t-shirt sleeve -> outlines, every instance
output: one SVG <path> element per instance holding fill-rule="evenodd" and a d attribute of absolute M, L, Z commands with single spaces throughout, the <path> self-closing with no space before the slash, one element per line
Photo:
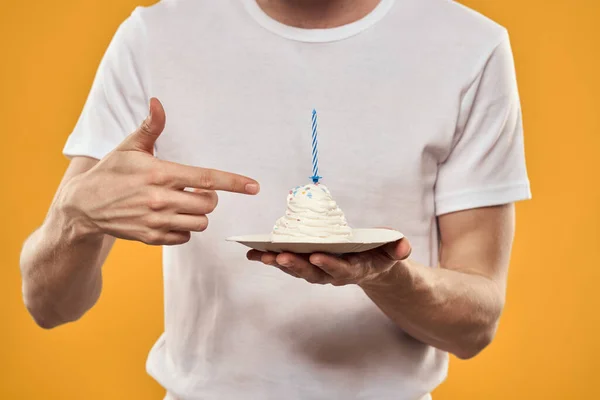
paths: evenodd
<path fill-rule="evenodd" d="M 143 40 L 141 33 L 138 8 L 117 30 L 102 59 L 83 110 L 74 129 L 68 138 L 62 153 L 68 157 L 79 156 L 86 156 L 100 159 L 115 148 L 128 134 L 132 133 L 145 118 L 148 111 L 148 99 L 143 67 Z"/>
<path fill-rule="evenodd" d="M 439 165 L 435 191 L 436 215 L 474 208 L 506 204 L 531 198 L 530 187 L 526 169 L 524 150 L 522 117 L 513 58 L 508 33 L 493 51 L 480 72 L 464 93 L 451 152 L 444 162 Z"/>

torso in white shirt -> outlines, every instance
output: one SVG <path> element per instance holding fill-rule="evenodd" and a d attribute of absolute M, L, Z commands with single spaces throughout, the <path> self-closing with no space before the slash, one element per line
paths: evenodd
<path fill-rule="evenodd" d="M 319 110 L 320 173 L 353 227 L 387 226 L 399 229 L 411 240 L 415 260 L 436 267 L 438 260 L 437 214 L 519 200 L 529 196 L 524 162 L 519 104 L 507 34 L 502 27 L 454 2 L 443 0 L 383 0 L 371 14 L 356 23 L 328 30 L 305 30 L 284 26 L 268 18 L 252 0 L 168 0 L 148 8 L 139 8 L 121 27 L 108 50 L 79 123 L 65 146 L 65 154 L 102 157 L 145 118 L 148 97 L 156 96 L 165 104 L 167 128 L 156 144 L 156 157 L 186 164 L 220 169 L 250 176 L 261 183 L 261 194 L 253 197 L 223 193 L 206 233 L 194 234 L 189 244 L 164 248 L 165 332 L 151 352 L 147 370 L 166 388 L 180 399 L 378 399 L 413 400 L 432 390 L 446 377 L 448 354 L 410 338 L 382 314 L 357 286 L 337 287 L 312 285 L 263 265 L 246 261 L 244 247 L 224 241 L 228 236 L 253 233 L 268 233 L 285 208 L 286 194 L 291 187 L 308 182 L 311 173 L 310 122 L 312 108 Z"/>

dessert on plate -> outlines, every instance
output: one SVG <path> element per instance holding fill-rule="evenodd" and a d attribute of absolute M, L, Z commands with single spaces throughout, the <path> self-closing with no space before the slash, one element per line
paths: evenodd
<path fill-rule="evenodd" d="M 272 242 L 287 243 L 298 242 L 311 243 L 337 243 L 350 242 L 352 238 L 352 230 L 348 225 L 344 214 L 332 197 L 330 192 L 325 185 L 318 183 L 313 183 L 296 187 L 289 191 L 287 198 L 287 208 L 284 216 L 277 220 L 271 235 Z"/>
<path fill-rule="evenodd" d="M 313 182 L 302 186 L 298 186 L 289 191 L 287 198 L 287 208 L 284 216 L 277 220 L 270 234 L 260 234 L 232 237 L 227 240 L 235 241 L 253 249 L 264 252 L 290 252 L 302 254 L 321 252 L 336 254 L 356 253 L 370 250 L 391 242 L 399 240 L 404 236 L 399 232 L 386 229 L 351 229 L 348 225 L 345 215 L 339 207 L 326 186 L 320 183 L 318 162 L 317 119 L 316 110 L 312 111 L 312 174 L 309 178 Z"/>

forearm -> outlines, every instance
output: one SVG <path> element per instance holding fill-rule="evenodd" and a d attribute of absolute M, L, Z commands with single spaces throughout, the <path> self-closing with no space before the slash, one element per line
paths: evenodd
<path fill-rule="evenodd" d="M 470 358 L 480 352 L 493 338 L 504 303 L 504 290 L 492 280 L 479 275 L 440 268 L 432 268 L 423 266 L 411 261 L 400 261 L 392 268 L 384 281 L 362 286 L 366 293 L 388 317 L 407 333 L 423 342 L 452 353 L 461 358 Z"/>
<path fill-rule="evenodd" d="M 21 255 L 21 269 L 24 301 L 29 311 L 39 325 L 45 328 L 50 328 L 78 319 L 95 304 L 100 294 L 102 284 L 101 265 L 103 258 L 112 243 L 112 239 L 101 234 L 91 235 L 81 231 L 77 225 L 60 212 L 52 209 L 43 225 L 28 238 L 23 247 Z"/>

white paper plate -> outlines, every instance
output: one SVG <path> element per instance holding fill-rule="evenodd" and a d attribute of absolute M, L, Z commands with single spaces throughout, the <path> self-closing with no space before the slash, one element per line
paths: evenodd
<path fill-rule="evenodd" d="M 272 243 L 270 234 L 260 234 L 231 237 L 226 240 L 236 242 L 256 250 L 273 252 L 313 253 L 318 252 L 338 254 L 353 253 L 371 250 L 391 242 L 399 240 L 403 238 L 403 234 L 395 230 L 383 229 L 353 229 L 353 237 L 351 242 L 331 243 L 310 243 L 304 242 L 300 243 L 296 242 L 292 243 Z"/>

